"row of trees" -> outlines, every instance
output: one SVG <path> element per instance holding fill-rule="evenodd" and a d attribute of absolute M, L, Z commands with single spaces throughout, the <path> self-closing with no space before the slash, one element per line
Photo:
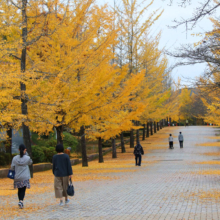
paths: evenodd
<path fill-rule="evenodd" d="M 203 73 L 201 77 L 197 79 L 193 82 L 193 86 L 196 94 L 191 100 L 190 108 L 184 110 L 191 116 L 197 118 L 202 118 L 205 122 L 220 125 L 220 105 L 219 101 L 220 83 L 220 78 L 219 65 L 220 61 L 219 56 L 219 50 L 220 46 L 219 42 L 220 36 L 220 21 L 218 17 L 217 18 L 209 17 L 213 25 L 213 29 L 211 31 L 204 33 L 200 33 L 202 40 L 192 45 L 191 44 L 183 45 L 173 53 L 169 52 L 168 54 L 175 57 L 179 59 L 180 61 L 176 63 L 176 66 L 187 65 L 192 65 L 196 64 L 205 63 L 207 66 Z M 191 24 L 192 29 L 204 16 L 211 16 L 218 9 L 220 5 L 219 1 L 204 0 L 197 9 L 194 15 L 189 19 L 178 21 L 176 27 L 182 24 Z M 183 1 L 183 4 L 187 4 L 187 1 Z"/>
<path fill-rule="evenodd" d="M 120 7 L 116 5 L 112 10 L 108 5 L 98 6 L 94 0 L 51 1 L 1 0 L 0 9 L 0 81 L 1 85 L 0 114 L 0 123 L 7 132 L 7 137 L 10 145 L 12 128 L 16 129 L 23 128 L 23 134 L 24 142 L 31 157 L 30 129 L 40 135 L 48 135 L 55 127 L 57 134 L 57 142 L 62 143 L 64 129 L 74 130 L 80 132 L 82 152 L 83 165 L 88 166 L 87 162 L 85 136 L 92 139 L 107 140 L 112 139 L 113 147 L 115 137 L 125 131 L 130 131 L 133 137 L 133 130 L 150 121 L 159 121 L 178 111 L 181 102 L 178 92 L 172 91 L 170 73 L 166 56 L 158 48 L 160 34 L 156 37 L 150 37 L 150 28 L 160 16 L 162 11 L 151 12 L 145 21 L 142 20 L 143 14 L 146 14 L 152 2 L 144 8 L 135 1 L 124 1 Z"/>
<path fill-rule="evenodd" d="M 220 60 L 219 53 L 220 43 L 219 45 L 220 33 L 220 19 L 211 19 L 213 26 L 213 30 L 205 35 L 205 38 L 199 44 L 197 50 L 202 50 L 199 53 L 205 54 L 205 57 L 203 59 L 207 64 L 207 69 L 203 77 L 201 77 L 197 83 L 198 88 L 200 92 L 203 103 L 207 110 L 204 116 L 204 120 L 208 122 L 216 125 L 220 125 L 220 99 L 219 95 L 220 89 L 220 71 L 219 66 Z"/>

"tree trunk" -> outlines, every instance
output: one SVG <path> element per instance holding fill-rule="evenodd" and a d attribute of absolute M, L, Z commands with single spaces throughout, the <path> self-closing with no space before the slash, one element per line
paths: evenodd
<path fill-rule="evenodd" d="M 147 128 L 146 137 L 149 137 L 149 122 L 147 122 Z"/>
<path fill-rule="evenodd" d="M 32 154 L 31 143 L 30 131 L 28 126 L 27 126 L 23 123 L 22 122 L 23 133 L 23 137 L 24 145 L 26 146 L 28 154 L 30 157 L 31 158 L 32 158 Z M 32 179 L 33 177 L 33 164 L 29 166 L 31 177 Z"/>
<path fill-rule="evenodd" d="M 124 141 L 123 131 L 120 135 L 121 143 L 121 153 L 125 153 L 126 151 Z"/>
<path fill-rule="evenodd" d="M 153 135 L 153 122 L 151 122 L 150 125 L 151 135 Z"/>
<path fill-rule="evenodd" d="M 115 139 L 116 138 L 112 138 L 112 158 L 117 158 L 116 148 Z"/>
<path fill-rule="evenodd" d="M 159 131 L 159 122 L 157 122 L 157 131 Z"/>
<path fill-rule="evenodd" d="M 154 133 L 158 132 L 156 130 L 156 122 L 154 120 Z"/>
<path fill-rule="evenodd" d="M 80 134 L 81 138 L 80 138 L 82 153 L 82 166 L 84 167 L 88 167 L 88 161 L 87 156 L 86 145 L 85 134 L 85 130 L 84 126 L 81 126 L 80 130 Z"/>
<path fill-rule="evenodd" d="M 12 129 L 10 126 L 7 130 L 7 134 L 6 149 L 6 153 L 8 153 L 12 155 Z"/>
<path fill-rule="evenodd" d="M 99 163 L 103 163 L 104 162 L 103 158 L 102 145 L 102 140 L 100 136 L 98 139 L 99 156 Z"/>
<path fill-rule="evenodd" d="M 145 134 L 146 124 L 144 124 L 143 127 L 144 127 L 143 130 L 143 136 L 142 140 L 145 140 Z"/>
<path fill-rule="evenodd" d="M 136 132 L 136 143 L 137 145 L 140 141 L 139 137 L 140 137 L 139 133 L 139 129 L 137 129 Z M 139 126 L 139 122 L 137 120 L 136 125 Z"/>
<path fill-rule="evenodd" d="M 171 127 L 171 118 L 169 118 L 170 125 Z"/>
<path fill-rule="evenodd" d="M 160 129 L 162 129 L 163 128 L 162 123 L 163 125 L 163 120 L 161 120 L 160 123 Z"/>
<path fill-rule="evenodd" d="M 27 31 L 27 15 L 26 11 L 27 5 L 27 0 L 22 0 L 22 40 L 23 46 L 21 56 L 21 72 L 25 73 L 26 65 L 26 49 Z M 31 140 L 29 128 L 23 121 L 22 125 L 23 131 L 23 140 L 28 152 L 29 156 L 32 158 Z M 25 84 L 21 82 L 20 84 L 21 92 L 21 111 L 23 115 L 27 115 L 28 114 L 27 107 L 27 100 L 25 92 L 26 90 L 26 86 Z M 31 177 L 33 178 L 33 164 L 29 166 L 30 170 Z"/>
<path fill-rule="evenodd" d="M 63 146 L 63 125 L 59 125 L 61 126 L 56 127 L 57 137 L 57 144 L 62 144 Z"/>
<path fill-rule="evenodd" d="M 130 148 L 134 148 L 134 136 L 133 129 L 131 129 L 130 134 Z"/>

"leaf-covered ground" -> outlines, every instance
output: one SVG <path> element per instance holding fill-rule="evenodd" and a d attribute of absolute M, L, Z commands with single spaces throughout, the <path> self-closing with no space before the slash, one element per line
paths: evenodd
<path fill-rule="evenodd" d="M 77 193 L 69 207 L 69 216 L 75 220 L 79 214 L 83 216 L 99 215 L 97 210 L 105 210 L 107 213 L 106 205 L 113 206 L 120 201 L 124 204 L 122 210 L 132 210 L 133 206 L 133 202 L 132 198 L 140 198 L 140 201 L 136 199 L 137 205 L 146 212 L 140 218 L 147 219 L 148 216 L 158 220 L 162 216 L 166 219 L 167 213 L 175 219 L 200 219 L 204 212 L 199 210 L 205 205 L 206 215 L 212 219 L 217 219 L 213 204 L 220 207 L 220 203 L 219 199 L 220 193 L 219 177 L 220 171 L 220 157 L 218 143 L 212 128 L 180 128 L 184 135 L 184 148 L 180 150 L 177 138 L 179 127 L 165 128 L 152 136 L 141 143 L 144 148 L 145 153 L 141 167 L 136 167 L 134 159 L 133 150 L 126 146 L 126 153 L 120 153 L 120 148 L 117 149 L 117 159 L 111 159 L 111 153 L 104 156 L 104 163 L 98 163 L 98 159 L 89 163 L 89 167 L 81 167 L 81 164 L 73 166 L 73 177 L 74 183 L 77 187 Z M 48 220 L 49 216 L 56 217 L 58 213 L 62 213 L 62 209 L 57 208 L 58 201 L 54 198 L 53 180 L 54 178 L 51 171 L 34 173 L 34 177 L 31 181 L 31 189 L 27 191 L 24 210 L 19 210 L 17 206 L 17 190 L 13 190 L 13 182 L 8 179 L 0 179 L 0 219 L 15 219 L 19 218 L 30 219 L 30 215 L 35 219 L 39 218 Z M 170 132 L 174 137 L 174 150 L 168 150 L 168 138 Z M 90 203 L 89 197 L 97 196 L 97 193 L 103 195 L 108 195 L 102 198 L 102 202 L 94 201 Z M 140 179 L 139 191 L 136 191 L 137 183 Z M 101 192 L 96 191 L 100 187 Z M 202 135 L 205 130 L 206 136 Z M 116 187 L 119 192 L 115 193 Z M 117 214 L 121 209 L 119 208 Z"/>
<path fill-rule="evenodd" d="M 133 149 L 126 145 L 126 153 L 122 154 L 120 148 L 117 149 L 117 159 L 112 159 L 111 152 L 104 156 L 104 163 L 98 163 L 97 159 L 93 161 L 89 162 L 89 167 L 83 167 L 79 164 L 72 167 L 73 169 L 73 182 L 82 182 L 94 180 L 97 181 L 107 180 L 109 181 L 121 178 L 123 178 L 125 173 L 130 172 L 134 172 L 138 171 L 135 166 L 135 162 L 133 153 Z M 55 200 L 51 202 L 51 199 L 45 200 L 40 203 L 35 203 L 34 200 L 35 196 L 39 197 L 40 194 L 44 194 L 46 192 L 53 192 L 54 177 L 51 170 L 49 171 L 34 173 L 34 178 L 30 180 L 31 184 L 31 189 L 27 191 L 27 195 L 33 199 L 28 201 L 24 211 L 22 209 L 22 212 L 27 214 L 33 212 L 51 205 L 56 204 L 57 201 Z M 5 218 L 10 218 L 20 216 L 21 210 L 18 209 L 17 205 L 11 205 L 10 200 L 15 198 L 17 195 L 17 190 L 13 190 L 13 181 L 9 179 L 5 178 L 0 180 L 0 199 L 5 201 L 2 203 L 0 203 L 2 212 L 0 212 L 0 219 Z M 164 142 L 164 134 L 157 133 L 141 143 L 143 147 L 146 154 L 153 150 L 158 149 L 163 149 L 167 148 L 167 142 Z M 145 167 L 153 165 L 156 162 L 152 160 L 150 161 L 142 161 L 142 167 Z"/>

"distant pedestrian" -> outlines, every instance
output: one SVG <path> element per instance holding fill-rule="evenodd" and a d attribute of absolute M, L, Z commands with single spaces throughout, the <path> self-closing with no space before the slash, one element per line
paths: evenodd
<path fill-rule="evenodd" d="M 134 149 L 135 160 L 136 162 L 136 166 L 141 166 L 141 163 L 142 155 L 144 155 L 144 151 L 143 148 L 139 142 L 138 142 Z"/>
<path fill-rule="evenodd" d="M 188 126 L 188 120 L 186 120 L 186 126 Z"/>
<path fill-rule="evenodd" d="M 171 133 L 168 139 L 169 141 L 169 147 L 170 149 L 174 149 L 173 144 L 173 138 Z"/>
<path fill-rule="evenodd" d="M 54 181 L 55 197 L 59 199 L 60 199 L 59 207 L 64 205 L 63 201 L 63 197 L 65 197 L 65 204 L 68 204 L 70 200 L 68 199 L 67 190 L 69 182 L 69 181 L 72 177 L 72 173 L 73 175 L 70 159 L 68 155 L 63 153 L 64 152 L 64 148 L 62 144 L 59 144 L 56 146 L 56 150 L 57 154 L 53 156 L 53 167 Z"/>
<path fill-rule="evenodd" d="M 23 209 L 24 208 L 24 204 L 23 201 L 25 196 L 26 188 L 30 188 L 30 184 L 29 179 L 31 178 L 30 175 L 29 165 L 30 165 L 33 163 L 30 157 L 26 155 L 26 152 L 27 150 L 24 144 L 21 144 L 19 147 L 20 154 L 14 157 L 12 161 L 11 168 L 13 170 L 15 170 L 14 187 L 14 189 L 18 188 L 18 196 L 19 202 L 18 204 L 19 208 Z"/>
<path fill-rule="evenodd" d="M 183 143 L 184 139 L 182 133 L 180 131 L 179 134 L 178 139 L 180 144 L 180 148 L 183 148 Z"/>

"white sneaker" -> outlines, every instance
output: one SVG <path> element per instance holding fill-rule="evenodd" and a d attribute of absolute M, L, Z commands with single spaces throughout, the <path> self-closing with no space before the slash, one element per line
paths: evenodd
<path fill-rule="evenodd" d="M 63 206 L 64 205 L 62 200 L 61 202 L 60 200 L 59 206 Z"/>
<path fill-rule="evenodd" d="M 65 204 L 68 204 L 70 201 L 68 198 L 65 202 Z"/>
<path fill-rule="evenodd" d="M 20 209 L 23 209 L 24 207 L 23 203 L 21 202 L 19 202 L 18 205 Z"/>

